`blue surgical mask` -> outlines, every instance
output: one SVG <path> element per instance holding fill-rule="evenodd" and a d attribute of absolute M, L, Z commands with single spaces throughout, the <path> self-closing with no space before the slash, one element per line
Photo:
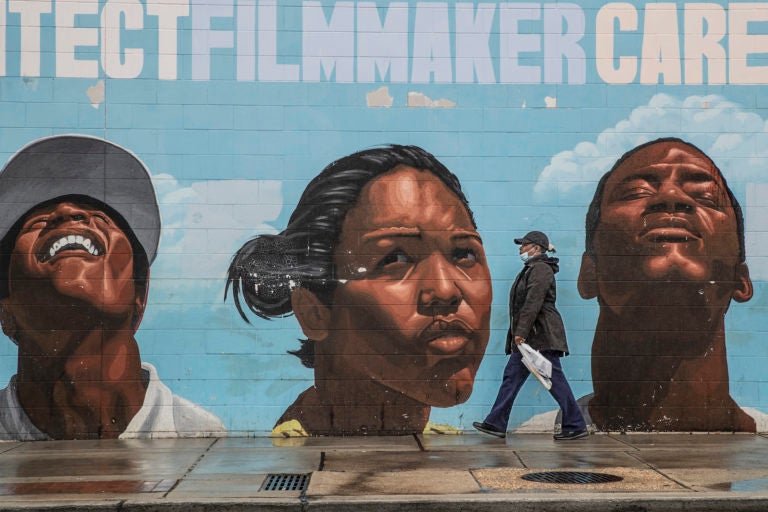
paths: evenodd
<path fill-rule="evenodd" d="M 524 252 L 519 255 L 523 263 L 525 263 L 528 261 L 529 257 L 529 256 L 528 252 Z"/>

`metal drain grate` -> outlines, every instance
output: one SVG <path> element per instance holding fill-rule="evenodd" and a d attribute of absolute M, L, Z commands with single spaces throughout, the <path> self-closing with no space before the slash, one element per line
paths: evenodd
<path fill-rule="evenodd" d="M 548 471 L 525 474 L 520 477 L 523 479 L 529 481 L 541 483 L 568 484 L 591 484 L 608 483 L 622 481 L 622 477 L 615 475 L 603 473 L 568 471 Z"/>
<path fill-rule="evenodd" d="M 306 490 L 309 482 L 309 474 L 290 474 L 278 473 L 276 474 L 268 474 L 265 479 L 259 491 L 302 491 Z"/>

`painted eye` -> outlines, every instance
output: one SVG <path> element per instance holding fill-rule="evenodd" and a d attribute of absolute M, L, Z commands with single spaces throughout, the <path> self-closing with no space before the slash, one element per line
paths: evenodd
<path fill-rule="evenodd" d="M 35 217 L 30 219 L 26 221 L 22 227 L 23 230 L 41 229 L 48 225 L 49 221 L 47 216 L 41 216 Z"/>
<path fill-rule="evenodd" d="M 722 206 L 729 203 L 728 199 L 724 191 L 715 184 L 710 182 L 705 183 L 689 185 L 684 188 L 685 192 L 700 205 L 706 208 L 718 210 L 722 210 Z"/>
<path fill-rule="evenodd" d="M 99 213 L 92 213 L 92 217 L 100 220 L 105 223 L 105 224 L 110 225 L 111 223 L 109 219 L 106 215 Z"/>
<path fill-rule="evenodd" d="M 621 195 L 621 200 L 630 201 L 643 198 L 652 196 L 654 192 L 648 188 L 640 187 L 634 187 L 624 191 Z"/>
<path fill-rule="evenodd" d="M 467 266 L 471 266 L 477 263 L 477 255 L 473 249 L 467 248 L 456 248 L 453 253 L 453 258 L 456 263 L 460 265 Z"/>
<path fill-rule="evenodd" d="M 708 194 L 695 197 L 697 203 L 708 208 L 717 209 L 719 208 L 719 204 L 715 198 Z"/>
<path fill-rule="evenodd" d="M 395 251 L 391 252 L 385 256 L 377 263 L 376 268 L 381 270 L 388 266 L 393 265 L 407 263 L 411 263 L 412 259 L 406 254 L 400 250 Z"/>

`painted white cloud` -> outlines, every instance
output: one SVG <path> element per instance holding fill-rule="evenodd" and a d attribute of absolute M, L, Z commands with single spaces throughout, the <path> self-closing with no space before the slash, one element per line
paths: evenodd
<path fill-rule="evenodd" d="M 205 280 L 223 280 L 230 259 L 243 242 L 256 234 L 277 232 L 269 223 L 277 218 L 282 208 L 282 197 L 281 182 L 273 180 L 220 180 L 198 181 L 182 185 L 170 174 L 157 174 L 153 178 L 160 206 L 163 229 L 157 258 L 152 267 L 152 277 L 178 278 L 174 286 L 182 285 L 186 288 L 198 288 L 204 285 Z"/>
<path fill-rule="evenodd" d="M 580 206 L 586 208 L 593 196 L 597 182 L 622 154 L 640 144 L 661 137 L 678 137 L 695 145 L 708 154 L 723 172 L 731 188 L 744 208 L 746 221 L 748 257 L 753 278 L 764 280 L 768 278 L 768 238 L 756 231 L 758 218 L 768 205 L 768 197 L 764 196 L 764 204 L 756 204 L 755 185 L 768 182 L 768 122 L 759 115 L 719 95 L 693 96 L 681 99 L 665 94 L 656 94 L 647 104 L 635 108 L 629 116 L 597 135 L 596 139 L 581 142 L 569 150 L 556 154 L 540 175 L 534 189 L 534 200 L 541 205 Z"/>
<path fill-rule="evenodd" d="M 180 181 L 170 174 L 154 174 L 152 178 L 160 209 L 162 229 L 157 256 L 151 267 L 149 302 L 138 338 L 143 354 L 163 353 L 165 345 L 159 341 L 162 337 L 152 336 L 153 330 L 178 330 L 180 325 L 193 330 L 227 331 L 238 318 L 231 299 L 223 301 L 226 282 L 226 273 L 233 256 L 245 241 L 258 234 L 278 232 L 272 224 L 279 217 L 283 204 L 281 181 L 267 180 L 236 180 Z"/>

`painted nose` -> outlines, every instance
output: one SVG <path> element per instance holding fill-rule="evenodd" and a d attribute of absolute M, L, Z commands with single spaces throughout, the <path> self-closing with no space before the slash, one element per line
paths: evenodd
<path fill-rule="evenodd" d="M 676 184 L 667 182 L 662 185 L 650 204 L 648 209 L 652 212 L 677 213 L 692 213 L 696 207 L 696 202 Z"/>
<path fill-rule="evenodd" d="M 419 264 L 425 266 L 423 275 L 419 276 L 421 289 L 419 293 L 418 308 L 419 313 L 428 316 L 446 316 L 456 312 L 463 298 L 463 294 L 457 282 L 460 277 L 457 270 L 441 255 L 428 258 Z"/>
<path fill-rule="evenodd" d="M 51 213 L 49 221 L 49 226 L 53 227 L 66 222 L 81 222 L 86 223 L 90 220 L 90 215 L 88 210 L 74 203 L 69 202 L 65 202 L 59 204 L 53 212 Z"/>

